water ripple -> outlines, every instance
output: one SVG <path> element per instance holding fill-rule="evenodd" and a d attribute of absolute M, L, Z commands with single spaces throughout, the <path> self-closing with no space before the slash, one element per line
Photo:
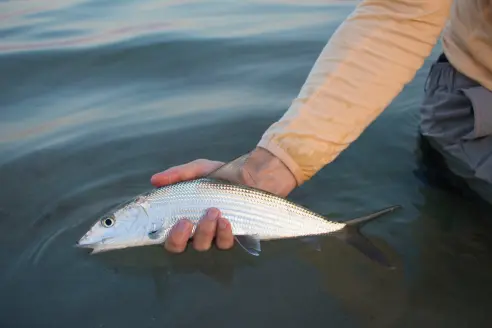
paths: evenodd
<path fill-rule="evenodd" d="M 150 188 L 149 177 L 159 170 L 201 157 L 227 161 L 252 149 L 267 127 L 282 115 L 300 89 L 328 38 L 359 1 L 305 0 L 247 0 L 241 1 L 159 0 L 20 0 L 0 2 L 0 267 L 0 327 L 58 326 L 101 327 L 223 326 L 225 322 L 234 322 L 237 328 L 263 326 L 361 326 L 394 327 L 405 326 L 487 327 L 486 305 L 490 303 L 490 230 L 473 219 L 483 216 L 489 219 L 490 208 L 483 209 L 434 186 L 423 185 L 413 174 L 416 168 L 417 105 L 430 61 L 391 106 L 339 158 L 290 195 L 291 199 L 321 212 L 337 212 L 346 218 L 392 204 L 402 204 L 405 210 L 366 226 L 363 232 L 396 255 L 402 270 L 386 272 L 344 244 L 328 237 L 321 252 L 312 251 L 296 240 L 265 243 L 263 256 L 254 259 L 237 247 L 230 252 L 212 251 L 205 254 L 190 250 L 181 256 L 171 256 L 158 247 L 134 249 L 91 257 L 71 246 L 99 216 L 118 203 Z"/>
<path fill-rule="evenodd" d="M 99 4 L 94 2 L 71 1 L 66 3 L 45 4 L 19 10 L 3 15 L 3 23 L 0 27 L 0 34 L 3 33 L 4 39 L 0 47 L 0 54 L 68 49 L 72 51 L 76 49 L 112 44 L 132 39 L 161 34 L 167 38 L 177 35 L 202 38 L 240 38 L 256 36 L 260 37 L 273 36 L 277 39 L 284 31 L 286 37 L 302 30 L 312 29 L 312 26 L 332 24 L 338 22 L 337 11 L 348 15 L 352 5 L 336 7 L 328 3 L 320 7 L 320 12 L 316 14 L 311 7 L 305 4 L 294 7 L 280 6 L 274 2 L 269 3 L 247 2 L 241 5 L 209 3 L 205 6 L 195 1 L 175 1 L 157 4 L 153 1 L 143 1 L 138 4 L 122 2 L 117 6 L 112 3 Z M 120 22 L 108 18 L 117 14 L 128 18 Z M 91 8 L 95 5 L 99 6 L 97 13 Z M 7 3 L 4 7 L 8 8 L 15 5 Z M 263 6 L 264 10 L 258 10 L 258 6 Z M 84 11 L 84 15 L 76 14 Z"/>
<path fill-rule="evenodd" d="M 26 51 L 30 52 L 35 51 L 54 49 L 61 49 L 65 48 L 72 49 L 80 47 L 88 47 L 119 42 L 125 39 L 141 34 L 157 33 L 161 31 L 165 31 L 169 32 L 171 30 L 169 24 L 163 23 L 155 23 L 151 24 L 135 26 L 129 26 L 106 31 L 93 35 L 82 37 L 66 39 L 67 29 L 59 33 L 63 35 L 64 39 L 51 41 L 23 43 L 5 42 L 0 45 L 0 53 L 6 54 L 13 52 L 22 52 Z M 56 36 L 55 32 L 52 32 L 51 37 Z"/>

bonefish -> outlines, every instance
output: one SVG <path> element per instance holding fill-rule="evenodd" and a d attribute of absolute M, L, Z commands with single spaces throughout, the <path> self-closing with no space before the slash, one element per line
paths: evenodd
<path fill-rule="evenodd" d="M 161 244 L 165 242 L 173 226 L 182 218 L 186 218 L 196 225 L 210 207 L 217 207 L 229 221 L 237 243 L 250 254 L 258 256 L 261 251 L 261 241 L 291 238 L 311 238 L 317 236 L 332 235 L 350 244 L 367 256 L 383 265 L 389 265 L 383 253 L 359 232 L 360 225 L 380 216 L 398 209 L 399 205 L 391 206 L 368 215 L 345 222 L 334 221 L 282 197 L 257 189 L 215 178 L 223 170 L 227 169 L 228 163 L 223 167 L 206 177 L 165 186 L 140 195 L 121 205 L 115 210 L 99 219 L 78 242 L 76 246 L 94 249 L 92 253 L 139 246 Z"/>

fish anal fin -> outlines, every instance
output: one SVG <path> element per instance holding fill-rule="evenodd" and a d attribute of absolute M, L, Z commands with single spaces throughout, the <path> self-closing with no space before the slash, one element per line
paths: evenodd
<path fill-rule="evenodd" d="M 261 245 L 258 236 L 254 235 L 236 235 L 235 238 L 238 244 L 246 251 L 250 254 L 255 256 L 259 256 L 261 251 Z"/>

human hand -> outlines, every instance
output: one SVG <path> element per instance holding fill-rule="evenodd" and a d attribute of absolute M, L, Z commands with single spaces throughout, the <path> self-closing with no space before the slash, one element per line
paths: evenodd
<path fill-rule="evenodd" d="M 287 196 L 296 186 L 296 180 L 287 167 L 277 158 L 269 152 L 261 148 L 256 148 L 247 156 L 241 157 L 214 176 L 235 183 L 239 183 L 274 193 L 280 196 Z M 193 239 L 193 247 L 200 252 L 210 249 L 214 237 L 216 246 L 220 249 L 230 249 L 235 242 L 230 223 L 227 219 L 221 217 L 220 209 L 211 208 L 197 226 Z M 223 162 L 199 159 L 188 163 L 170 168 L 151 177 L 151 182 L 154 186 L 158 187 L 206 176 L 225 164 Z M 172 229 L 170 234 L 165 243 L 165 249 L 176 254 L 184 251 L 192 233 L 193 225 L 188 219 L 182 219 Z"/>
<path fill-rule="evenodd" d="M 219 210 L 211 207 L 200 221 L 196 229 L 193 240 L 193 247 L 199 251 L 205 251 L 211 248 L 213 239 L 216 238 L 215 242 L 218 249 L 228 249 L 233 246 L 234 240 L 230 224 L 226 219 L 222 218 Z M 152 176 L 151 182 L 154 186 L 159 187 L 183 181 L 199 178 L 207 175 L 223 165 L 223 162 L 199 159 L 188 163 L 170 168 Z M 165 243 L 165 249 L 173 253 L 180 253 L 184 251 L 192 233 L 193 225 L 188 219 L 182 219 L 173 227 Z"/>

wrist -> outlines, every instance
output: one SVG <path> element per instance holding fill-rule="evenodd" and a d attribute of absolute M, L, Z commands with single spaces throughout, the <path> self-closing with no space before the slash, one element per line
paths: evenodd
<path fill-rule="evenodd" d="M 286 196 L 298 185 L 294 175 L 282 161 L 266 149 L 257 146 L 250 154 L 244 165 L 243 170 L 244 179 L 251 185 L 257 188 L 271 192 L 280 196 Z"/>

